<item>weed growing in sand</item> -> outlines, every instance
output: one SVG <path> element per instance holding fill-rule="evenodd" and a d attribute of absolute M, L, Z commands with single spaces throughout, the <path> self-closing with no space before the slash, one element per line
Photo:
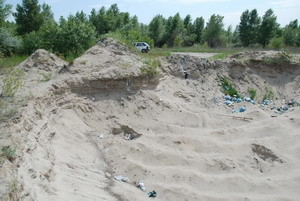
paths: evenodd
<path fill-rule="evenodd" d="M 13 161 L 15 159 L 16 155 L 16 149 L 10 147 L 10 146 L 6 146 L 1 149 L 1 153 L 0 155 L 4 157 L 10 161 Z"/>
<path fill-rule="evenodd" d="M 50 72 L 48 73 L 42 73 L 41 76 L 42 74 L 42 79 L 39 81 L 43 82 L 46 82 L 50 80 L 51 80 L 52 76 L 52 73 Z"/>
<path fill-rule="evenodd" d="M 265 87 L 265 92 L 266 90 L 264 97 L 263 95 L 263 100 L 270 100 L 274 99 L 275 96 L 273 91 L 267 87 Z"/>
<path fill-rule="evenodd" d="M 250 88 L 248 89 L 248 93 L 251 99 L 254 100 L 255 96 L 256 98 L 257 90 L 256 89 Z"/>
<path fill-rule="evenodd" d="M 263 57 L 262 59 L 264 63 L 271 65 L 281 65 L 290 64 L 291 62 L 291 57 L 289 55 L 284 52 L 279 52 L 281 53 L 277 53 L 275 57 Z"/>
<path fill-rule="evenodd" d="M 15 94 L 17 90 L 17 89 L 21 87 L 23 83 L 21 80 L 22 75 L 23 77 L 24 72 L 20 69 L 13 69 L 15 70 L 10 70 L 7 72 L 5 77 L 3 81 L 2 92 L 1 96 L 6 97 L 13 97 Z"/>
<path fill-rule="evenodd" d="M 144 66 L 141 67 L 141 71 L 144 75 L 151 76 L 155 76 L 159 74 L 159 66 L 161 65 L 159 60 L 153 58 L 149 58 L 145 60 L 144 61 Z"/>
<path fill-rule="evenodd" d="M 235 85 L 231 82 L 229 80 L 226 76 L 220 76 L 220 78 L 219 78 L 221 82 L 222 90 L 225 94 L 227 94 L 231 96 L 235 96 L 239 98 L 241 97 L 241 96 L 237 90 L 234 86 Z"/>

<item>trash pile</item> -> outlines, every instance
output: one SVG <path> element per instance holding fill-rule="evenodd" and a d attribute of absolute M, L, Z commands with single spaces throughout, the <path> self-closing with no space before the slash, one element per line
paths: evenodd
<path fill-rule="evenodd" d="M 272 111 L 273 109 L 275 113 L 281 114 L 289 110 L 289 108 L 297 106 L 300 106 L 300 103 L 298 102 L 294 99 L 292 99 L 286 102 L 287 101 L 282 101 L 284 102 L 283 105 L 279 106 L 276 106 L 273 100 L 270 100 L 266 99 L 258 106 L 261 107 L 265 107 L 269 106 Z M 241 98 L 236 96 L 232 96 L 226 95 L 224 97 L 223 95 L 224 103 L 224 104 L 228 106 L 232 106 L 236 103 L 248 102 L 254 104 L 252 105 L 256 105 L 256 102 L 249 97 L 245 97 Z M 233 113 L 238 113 L 245 112 L 247 109 L 245 105 L 244 106 L 237 109 L 232 110 Z"/>
<path fill-rule="evenodd" d="M 271 100 L 265 99 L 260 105 L 261 108 L 269 106 L 271 110 L 278 114 L 281 114 L 286 112 L 292 107 L 300 106 L 300 103 L 298 102 L 294 99 L 292 99 L 288 101 L 283 100 L 283 104 L 280 106 L 276 106 L 274 102 Z"/>

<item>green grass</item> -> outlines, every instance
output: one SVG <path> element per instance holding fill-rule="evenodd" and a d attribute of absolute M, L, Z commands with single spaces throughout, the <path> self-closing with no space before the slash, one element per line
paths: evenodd
<path fill-rule="evenodd" d="M 257 90 L 256 89 L 250 88 L 248 89 L 248 93 L 251 99 L 254 100 L 255 96 L 256 98 Z"/>
<path fill-rule="evenodd" d="M 149 57 L 144 60 L 144 64 L 141 68 L 142 75 L 143 73 L 144 75 L 152 77 L 158 75 L 160 71 L 159 72 L 159 67 L 161 64 L 159 60 L 151 57 Z"/>
<path fill-rule="evenodd" d="M 270 88 L 266 87 L 265 88 L 265 93 L 263 97 L 263 100 L 273 100 L 275 98 L 275 94 L 274 93 Z"/>
<path fill-rule="evenodd" d="M 236 96 L 237 98 L 241 98 L 241 96 L 237 90 L 234 86 L 235 85 L 231 82 L 229 80 L 226 76 L 222 76 L 220 77 L 219 78 L 221 83 L 222 91 L 226 94 L 230 95 L 231 96 Z"/>
<path fill-rule="evenodd" d="M 8 57 L 0 58 L 0 73 L 4 73 L 2 72 L 6 70 L 4 69 L 11 68 L 17 65 L 23 61 L 27 58 L 27 56 L 21 55 L 15 55 Z"/>

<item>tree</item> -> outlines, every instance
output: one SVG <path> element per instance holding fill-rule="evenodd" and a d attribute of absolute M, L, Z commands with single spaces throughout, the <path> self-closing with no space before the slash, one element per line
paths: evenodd
<path fill-rule="evenodd" d="M 286 26 L 283 31 L 283 38 L 285 45 L 292 46 L 296 46 L 297 44 L 297 35 L 299 34 L 298 29 L 299 31 L 298 26 L 298 21 L 297 19 L 295 20 L 290 22 L 289 25 Z"/>
<path fill-rule="evenodd" d="M 194 32 L 196 35 L 196 37 L 195 42 L 201 44 L 203 43 L 203 36 L 204 26 L 205 22 L 203 18 L 201 17 L 199 18 L 198 16 L 194 22 Z"/>
<path fill-rule="evenodd" d="M 166 29 L 165 24 L 165 20 L 163 16 L 161 15 L 156 15 L 151 21 L 149 24 L 149 35 L 154 41 L 155 46 L 159 46 L 159 47 L 163 46 L 164 42 L 163 40 L 164 38 Z"/>
<path fill-rule="evenodd" d="M 63 17 L 60 20 L 60 24 L 57 30 L 56 34 L 56 38 L 54 42 L 53 49 L 53 51 L 63 54 L 65 57 L 68 55 L 72 54 L 76 56 L 77 56 L 83 51 L 87 49 L 94 43 L 96 38 L 96 34 L 95 27 L 91 24 L 83 21 L 75 16 L 70 15 L 66 21 Z"/>
<path fill-rule="evenodd" d="M 166 42 L 169 47 L 180 46 L 183 44 L 184 30 L 184 25 L 179 13 L 178 13 L 173 17 L 169 17 L 166 23 L 166 32 L 165 37 L 164 37 Z"/>
<path fill-rule="evenodd" d="M 260 36 L 259 34 L 258 42 L 264 47 L 266 47 L 275 34 L 275 32 L 278 26 L 279 26 L 276 21 L 277 19 L 277 18 L 274 14 L 273 10 L 272 9 L 268 9 L 270 10 L 267 10 L 262 19 L 262 22 L 259 29 Z"/>
<path fill-rule="evenodd" d="M 257 11 L 256 9 L 253 9 L 250 13 L 248 9 L 244 12 L 243 12 L 240 18 L 239 31 L 240 40 L 244 46 L 248 47 L 251 43 L 252 44 L 256 43 L 257 39 L 257 35 L 259 26 L 260 20 L 258 16 Z"/>
<path fill-rule="evenodd" d="M 24 35 L 33 31 L 38 31 L 40 27 L 43 23 L 43 17 L 41 13 L 41 7 L 38 3 L 38 0 L 22 0 L 22 5 L 18 4 L 16 8 L 17 12 L 12 15 L 14 15 L 17 26 L 17 31 L 19 35 Z"/>
<path fill-rule="evenodd" d="M 213 14 L 210 18 L 208 22 L 204 31 L 204 36 L 205 40 L 208 44 L 211 47 L 215 47 L 220 46 L 222 42 L 221 40 L 221 36 L 223 29 L 224 26 L 223 21 L 223 16 Z"/>
<path fill-rule="evenodd" d="M 11 14 L 12 5 L 6 4 L 5 6 L 5 0 L 0 0 L 0 26 L 2 26 L 2 24 L 6 21 L 7 17 Z"/>

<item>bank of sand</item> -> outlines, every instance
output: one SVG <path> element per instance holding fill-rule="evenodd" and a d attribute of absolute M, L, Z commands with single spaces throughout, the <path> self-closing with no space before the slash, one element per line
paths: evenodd
<path fill-rule="evenodd" d="M 271 106 L 260 107 L 244 101 L 231 107 L 224 105 L 219 83 L 218 76 L 228 76 L 237 86 L 239 90 L 246 93 L 248 88 L 257 88 L 259 99 L 264 95 L 265 86 L 271 88 L 279 99 L 274 101 L 274 106 L 281 106 L 284 100 L 294 98 L 300 101 L 300 72 L 299 63 L 274 66 L 259 61 L 259 56 L 267 54 L 263 52 L 246 54 L 248 62 L 238 60 L 241 55 L 236 55 L 235 59 L 211 62 L 203 59 L 180 55 L 174 55 L 161 61 L 161 75 L 155 79 L 143 76 L 139 70 L 143 65 L 143 61 L 124 46 L 111 39 L 105 39 L 59 73 L 50 81 L 39 86 L 32 86 L 31 90 L 39 97 L 30 101 L 27 106 L 22 108 L 22 115 L 14 119 L 5 129 L 12 134 L 12 138 L 18 149 L 18 157 L 14 162 L 17 168 L 14 174 L 20 188 L 16 193 L 20 200 L 54 200 L 90 201 L 95 200 L 127 200 L 134 201 L 149 200 L 147 193 L 153 190 L 157 191 L 157 197 L 152 199 L 159 201 L 239 200 L 267 200 L 271 201 L 292 200 L 299 200 L 300 170 L 300 107 L 292 107 L 285 113 L 279 114 L 271 110 Z M 232 110 L 246 105 L 247 110 L 242 113 L 232 113 Z M 145 185 L 145 192 L 136 187 L 136 183 L 143 181 Z M 191 73 L 189 79 L 183 79 L 182 70 L 187 70 Z M 120 175 L 129 178 L 126 183 L 113 178 Z M 28 69 L 26 77 L 38 76 Z M 2 167 L 11 167 L 7 160 Z M 273 52 L 270 56 L 278 54 Z M 33 62 L 29 59 L 27 63 Z"/>

